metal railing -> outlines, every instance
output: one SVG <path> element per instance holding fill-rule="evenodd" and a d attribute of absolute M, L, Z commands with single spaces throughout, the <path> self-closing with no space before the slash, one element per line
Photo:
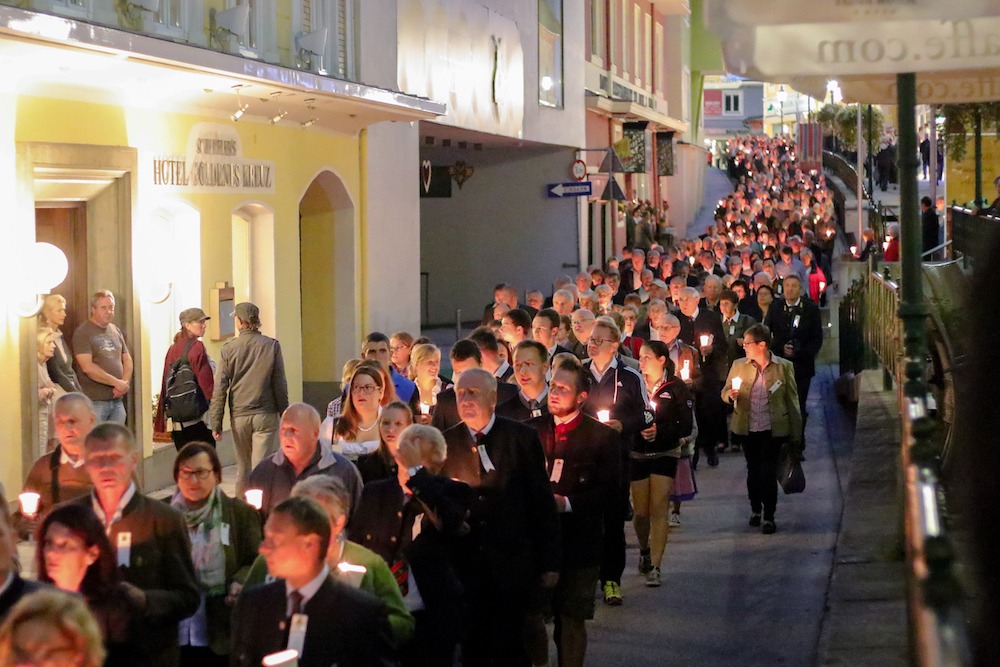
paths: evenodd
<path fill-rule="evenodd" d="M 843 182 L 857 200 L 858 194 L 857 188 L 858 178 L 856 167 L 839 155 L 830 151 L 823 151 L 823 166 L 825 170 L 829 171 Z M 865 199 L 870 199 L 867 189 L 862 182 L 862 193 Z"/>
<path fill-rule="evenodd" d="M 951 220 L 951 232 L 953 244 L 953 252 L 961 253 L 966 260 L 971 260 L 974 264 L 978 253 L 990 247 L 991 238 L 1000 230 L 1000 219 L 994 217 L 981 215 L 974 215 L 972 210 L 956 205 L 949 207 L 948 214 Z"/>
<path fill-rule="evenodd" d="M 878 362 L 896 382 L 901 420 L 901 456 L 904 546 L 907 568 L 907 596 L 913 665 L 920 667 L 964 667 L 970 664 L 954 546 L 949 535 L 947 514 L 941 503 L 946 495 L 940 479 L 940 445 L 929 435 L 936 427 L 924 397 L 913 398 L 905 395 L 907 360 L 903 337 L 903 323 L 898 315 L 901 301 L 900 284 L 870 270 L 865 278 L 856 281 L 840 305 L 841 371 L 856 373 Z"/>

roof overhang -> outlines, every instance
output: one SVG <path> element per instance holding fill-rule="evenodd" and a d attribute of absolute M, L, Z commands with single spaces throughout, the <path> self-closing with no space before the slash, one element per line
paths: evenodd
<path fill-rule="evenodd" d="M 263 104 L 277 99 L 289 118 L 281 122 L 314 120 L 312 126 L 350 134 L 377 122 L 430 120 L 445 114 L 447 105 L 427 99 L 197 47 L 61 17 L 0 6 L 0 88 L 16 93 L 114 103 L 132 106 L 229 115 L 237 109 L 234 86 L 243 86 L 240 97 L 251 104 L 244 117 L 270 118 L 277 113 L 279 104 Z M 152 94 L 135 94 L 145 88 Z"/>
<path fill-rule="evenodd" d="M 585 104 L 587 110 L 628 121 L 649 121 L 661 126 L 665 129 L 685 133 L 689 128 L 689 124 L 653 110 L 634 101 L 613 99 L 600 95 L 586 95 Z"/>

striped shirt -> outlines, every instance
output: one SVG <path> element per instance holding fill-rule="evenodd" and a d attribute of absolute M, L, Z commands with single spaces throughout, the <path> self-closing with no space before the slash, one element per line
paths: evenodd
<path fill-rule="evenodd" d="M 771 423 L 768 400 L 768 392 L 764 370 L 771 362 L 769 358 L 762 367 L 755 362 L 751 362 L 756 370 L 756 375 L 750 393 L 750 415 L 749 432 L 755 432 L 770 431 Z"/>

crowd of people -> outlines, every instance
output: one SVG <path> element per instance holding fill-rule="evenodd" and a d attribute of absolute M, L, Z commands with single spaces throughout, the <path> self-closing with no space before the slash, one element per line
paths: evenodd
<path fill-rule="evenodd" d="M 234 307 L 235 337 L 223 346 L 217 364 L 200 341 L 209 318 L 199 307 L 185 310 L 166 359 L 155 428 L 170 433 L 177 450 L 173 471 L 177 491 L 163 502 L 146 496 L 135 479 L 140 459 L 132 433 L 119 422 L 132 362 L 113 325 L 114 299 L 107 292 L 94 295 L 92 318 L 74 338 L 75 356 L 55 333 L 65 317 L 65 301 L 46 301 L 44 360 L 52 383 L 74 382 L 73 356 L 86 381 L 47 397 L 54 441 L 36 460 L 24 484 L 18 512 L 0 511 L 0 657 L 0 664 L 200 666 L 281 664 L 294 649 L 299 665 L 549 665 L 549 622 L 561 666 L 583 665 L 596 600 L 622 606 L 627 522 L 633 523 L 640 547 L 638 574 L 651 589 L 661 585 L 669 534 L 681 526 L 681 505 L 696 497 L 699 462 L 715 467 L 726 448 L 744 453 L 750 525 L 767 535 L 777 531 L 777 465 L 782 456 L 803 457 L 806 398 L 823 335 L 819 310 L 829 269 L 834 210 L 822 176 L 799 170 L 788 138 L 749 137 L 732 143 L 734 190 L 720 205 L 705 235 L 667 247 L 629 248 L 603 266 L 558 279 L 551 296 L 499 284 L 478 328 L 448 350 L 451 375 L 442 375 L 442 351 L 428 338 L 372 332 L 344 369 L 341 392 L 321 413 L 306 403 L 289 403 L 280 343 L 261 333 L 259 310 L 248 302 Z M 235 497 L 225 494 L 218 451 L 227 406 L 237 465 Z M 37 582 L 19 576 L 16 536 L 35 538 Z"/>

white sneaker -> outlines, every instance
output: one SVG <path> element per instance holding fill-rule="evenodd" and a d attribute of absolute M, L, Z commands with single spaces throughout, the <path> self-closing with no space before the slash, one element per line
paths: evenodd
<path fill-rule="evenodd" d="M 677 513 L 672 513 L 669 520 L 669 526 L 673 527 L 677 527 L 681 526 L 681 516 Z"/>
<path fill-rule="evenodd" d="M 647 587 L 658 587 L 662 585 L 661 572 L 659 567 L 653 567 L 647 575 L 645 583 Z"/>

